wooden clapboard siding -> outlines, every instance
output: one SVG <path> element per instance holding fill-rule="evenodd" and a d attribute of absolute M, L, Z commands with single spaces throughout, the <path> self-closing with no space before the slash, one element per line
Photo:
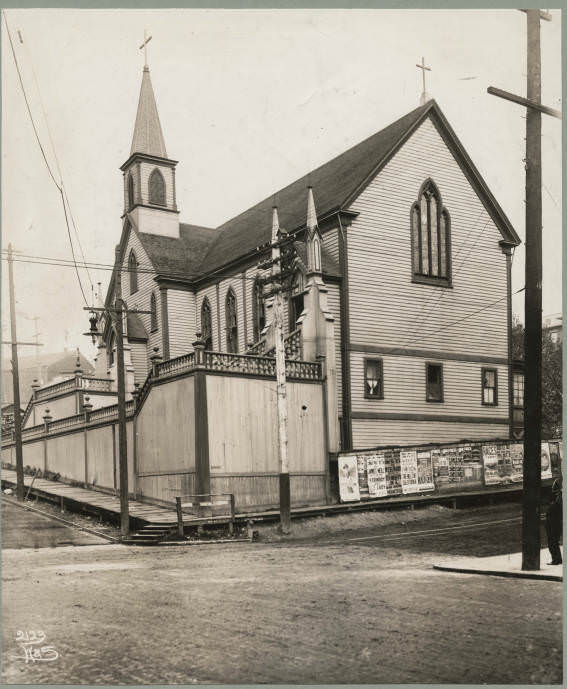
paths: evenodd
<path fill-rule="evenodd" d="M 322 234 L 323 244 L 324 248 L 325 248 L 338 264 L 339 262 L 339 228 L 334 228 Z"/>
<path fill-rule="evenodd" d="M 502 423 L 506 423 L 508 416 L 508 370 L 506 366 L 465 361 L 445 361 L 440 358 L 435 358 L 380 355 L 351 351 L 351 371 L 352 405 L 353 413 L 364 412 L 419 413 L 443 415 L 489 416 L 502 418 Z M 383 362 L 384 382 L 384 399 L 364 399 L 364 358 L 381 358 Z M 426 402 L 425 365 L 427 361 L 443 364 L 443 380 L 444 402 L 440 403 Z M 481 371 L 483 367 L 495 368 L 498 372 L 498 404 L 494 406 L 486 406 L 481 404 Z"/>
<path fill-rule="evenodd" d="M 136 368 L 135 379 L 145 378 L 151 366 L 149 358 L 153 353 L 153 348 L 157 346 L 160 350 L 160 354 L 163 356 L 161 339 L 162 319 L 160 304 L 161 304 L 161 294 L 154 280 L 154 274 L 147 272 L 138 272 L 138 290 L 130 295 L 130 287 L 129 274 L 126 270 L 121 273 L 123 299 L 126 301 L 128 307 L 149 311 L 152 291 L 156 296 L 158 323 L 158 330 L 151 333 L 151 314 L 138 314 L 148 335 L 147 359 L 141 372 Z M 131 229 L 129 235 L 122 266 L 127 269 L 130 250 L 134 250 L 139 267 L 145 271 L 153 266 L 135 231 Z M 137 365 L 141 365 L 141 359 Z"/>
<path fill-rule="evenodd" d="M 132 364 L 134 368 L 134 375 L 135 383 L 142 385 L 146 378 L 147 374 L 148 351 L 147 344 L 143 342 L 130 342 Z M 93 396 L 91 396 L 91 402 L 93 402 Z"/>
<path fill-rule="evenodd" d="M 350 341 L 356 343 L 450 351 L 456 353 L 507 357 L 506 284 L 506 261 L 498 245 L 501 235 L 431 121 L 427 119 L 351 205 L 350 210 L 360 213 L 348 231 Z M 435 181 L 451 218 L 452 267 L 453 288 L 411 283 L 412 265 L 410 223 L 410 210 L 424 181 L 430 177 Z M 458 323 L 454 322 L 501 298 L 501 303 Z"/>
<path fill-rule="evenodd" d="M 382 445 L 407 445 L 421 443 L 458 441 L 463 439 L 478 440 L 497 438 L 504 439 L 508 437 L 509 430 L 508 425 L 451 422 L 403 420 L 367 420 L 353 419 L 352 423 L 353 435 L 353 449 L 371 448 Z"/>
<path fill-rule="evenodd" d="M 216 285 L 213 284 L 199 291 L 196 296 L 196 326 L 198 331 L 202 333 L 201 314 L 201 310 L 204 299 L 208 298 L 209 303 L 211 310 L 212 332 L 213 344 L 213 350 L 217 351 L 221 351 L 219 336 L 217 310 Z"/>
<path fill-rule="evenodd" d="M 342 415 L 342 372 L 341 349 L 341 329 L 340 306 L 340 287 L 335 284 L 327 284 L 328 294 L 328 306 L 334 318 L 335 361 L 337 386 L 337 395 L 338 413 Z"/>
<path fill-rule="evenodd" d="M 246 345 L 244 333 L 244 301 L 242 274 L 238 273 L 224 279 L 220 283 L 220 322 L 221 334 L 219 351 L 227 352 L 226 331 L 226 313 L 225 309 L 228 290 L 232 287 L 236 297 L 237 305 L 238 341 L 238 353 L 245 353 L 246 349 Z"/>
<path fill-rule="evenodd" d="M 141 189 L 141 193 L 142 203 L 149 204 L 149 178 L 154 169 L 158 168 L 163 176 L 165 182 L 166 200 L 166 205 L 169 209 L 175 205 L 174 194 L 174 172 L 172 167 L 158 165 L 142 160 L 140 163 Z M 137 180 L 134 167 L 133 173 L 135 184 Z"/>
<path fill-rule="evenodd" d="M 170 358 L 175 358 L 193 350 L 192 343 L 195 341 L 197 329 L 195 306 L 195 295 L 193 292 L 169 289 L 167 298 L 169 335 Z"/>

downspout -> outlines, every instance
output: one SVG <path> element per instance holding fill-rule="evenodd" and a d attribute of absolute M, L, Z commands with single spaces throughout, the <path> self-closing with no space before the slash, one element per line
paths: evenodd
<path fill-rule="evenodd" d="M 350 377 L 349 326 L 348 281 L 348 260 L 346 238 L 339 211 L 338 216 L 341 239 L 339 246 L 339 261 L 342 275 L 340 307 L 341 323 L 341 356 L 342 378 L 342 422 L 343 430 L 342 437 L 343 445 L 342 450 L 352 450 L 352 426 L 351 393 Z"/>

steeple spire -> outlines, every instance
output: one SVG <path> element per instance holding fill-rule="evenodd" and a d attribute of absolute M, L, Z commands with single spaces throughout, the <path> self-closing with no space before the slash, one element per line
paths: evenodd
<path fill-rule="evenodd" d="M 318 228 L 317 217 L 314 200 L 312 187 L 308 186 L 308 193 L 307 215 L 306 226 L 306 234 L 308 270 L 308 274 L 316 273 L 320 274 L 322 269 L 321 256 L 321 236 Z"/>
<path fill-rule="evenodd" d="M 135 153 L 140 153 L 159 157 L 163 158 L 167 158 L 167 154 L 156 103 L 147 63 L 144 68 L 133 137 L 131 149 L 131 155 Z"/>

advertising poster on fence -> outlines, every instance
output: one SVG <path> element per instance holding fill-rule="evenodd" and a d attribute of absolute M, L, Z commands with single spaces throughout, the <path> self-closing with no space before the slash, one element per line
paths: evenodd
<path fill-rule="evenodd" d="M 338 459 L 339 486 L 340 498 L 343 502 L 360 500 L 360 496 L 358 480 L 357 456 L 345 456 Z"/>
<path fill-rule="evenodd" d="M 401 477 L 403 494 L 410 494 L 418 492 L 417 454 L 415 450 L 406 451 L 404 450 L 400 452 Z"/>
<path fill-rule="evenodd" d="M 367 455 L 361 454 L 357 456 L 357 468 L 360 499 L 369 498 L 369 490 L 367 476 Z"/>
<path fill-rule="evenodd" d="M 433 467 L 431 453 L 429 450 L 421 450 L 416 453 L 418 480 L 418 491 L 423 492 L 433 490 L 435 489 L 433 474 Z"/>
<path fill-rule="evenodd" d="M 497 445 L 491 445 L 482 445 L 482 453 L 484 468 L 484 481 L 486 485 L 498 484 L 502 482 L 498 467 L 498 457 L 499 457 Z"/>
<path fill-rule="evenodd" d="M 511 478 L 512 482 L 523 482 L 523 466 L 524 448 L 522 443 L 511 443 L 510 446 L 511 474 Z"/>
<path fill-rule="evenodd" d="M 548 442 L 549 448 L 551 467 L 552 476 L 561 476 L 561 464 L 560 447 L 561 447 L 559 442 Z"/>
<path fill-rule="evenodd" d="M 445 458 L 448 474 L 448 483 L 456 483 L 461 481 L 463 473 L 462 470 L 462 466 L 458 452 L 458 447 L 447 447 L 442 449 L 442 454 Z"/>
<path fill-rule="evenodd" d="M 400 456 L 400 450 L 385 450 L 385 471 L 387 491 L 387 496 L 398 495 L 402 493 Z"/>
<path fill-rule="evenodd" d="M 384 452 L 378 452 L 367 457 L 367 475 L 369 495 L 371 497 L 383 497 L 387 495 L 387 488 L 385 470 L 385 457 Z"/>
<path fill-rule="evenodd" d="M 541 444 L 541 479 L 552 478 L 551 462 L 549 445 L 546 441 Z"/>
<path fill-rule="evenodd" d="M 447 458 L 443 456 L 440 449 L 436 448 L 431 450 L 431 455 L 433 466 L 435 484 L 440 487 L 448 483 L 448 467 Z"/>
<path fill-rule="evenodd" d="M 464 444 L 459 446 L 457 451 L 459 456 L 462 474 L 462 482 L 469 484 L 482 484 L 482 462 L 481 449 L 479 445 Z"/>

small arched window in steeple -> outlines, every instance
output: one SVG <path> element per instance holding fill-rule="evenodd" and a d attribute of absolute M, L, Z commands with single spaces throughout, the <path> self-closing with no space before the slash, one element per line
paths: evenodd
<path fill-rule="evenodd" d="M 133 177 L 130 172 L 128 175 L 127 183 L 128 205 L 128 210 L 131 210 L 134 205 L 134 184 Z"/>
<path fill-rule="evenodd" d="M 138 291 L 138 282 L 137 269 L 138 265 L 135 254 L 133 250 L 130 251 L 128 262 L 129 279 L 130 291 L 130 295 Z"/>
<path fill-rule="evenodd" d="M 151 328 L 151 332 L 154 332 L 158 330 L 157 304 L 155 293 L 152 292 L 150 302 L 150 310 Z"/>
<path fill-rule="evenodd" d="M 160 170 L 157 168 L 152 171 L 149 180 L 149 200 L 151 204 L 158 205 L 166 205 L 165 186 L 165 180 Z"/>

